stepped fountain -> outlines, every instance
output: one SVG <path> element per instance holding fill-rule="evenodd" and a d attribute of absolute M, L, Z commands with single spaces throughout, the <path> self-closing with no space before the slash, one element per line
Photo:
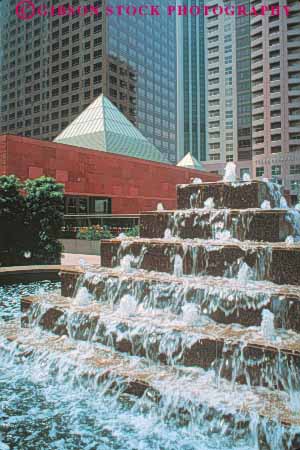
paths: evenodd
<path fill-rule="evenodd" d="M 295 450 L 300 447 L 300 249 L 297 227 L 297 212 L 286 209 L 278 187 L 268 182 L 250 181 L 236 182 L 230 170 L 224 182 L 202 183 L 199 178 L 191 184 L 177 186 L 178 211 L 167 211 L 160 207 L 156 211 L 142 214 L 140 238 L 121 238 L 101 241 L 101 267 L 63 268 L 61 275 L 61 295 L 53 293 L 23 297 L 21 303 L 22 315 L 21 324 L 9 321 L 1 326 L 0 350 L 3 358 L 20 360 L 41 372 L 40 376 L 54 376 L 58 383 L 80 384 L 81 388 L 100 390 L 104 405 L 109 395 L 120 404 L 126 400 L 133 421 L 137 420 L 149 437 L 154 417 L 158 418 L 161 435 L 170 433 L 171 425 L 175 437 L 164 437 L 165 441 L 146 441 L 130 443 L 124 438 L 124 448 L 112 445 L 90 448 L 239 449 Z M 124 420 L 123 414 L 119 413 L 115 420 Z M 271 208 L 260 208 L 267 201 Z"/>

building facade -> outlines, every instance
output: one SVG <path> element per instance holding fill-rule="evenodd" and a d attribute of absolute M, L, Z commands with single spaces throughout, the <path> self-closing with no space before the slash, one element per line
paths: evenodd
<path fill-rule="evenodd" d="M 284 184 L 294 197 L 300 193 L 300 13 L 298 5 L 293 1 L 279 1 L 279 4 L 287 4 L 291 9 L 289 16 L 282 15 L 278 16 L 259 16 L 251 18 L 252 108 L 253 140 L 253 170 L 256 177 L 262 176 L 275 179 Z M 268 4 L 278 4 L 278 1 L 269 1 Z M 261 5 L 261 1 L 252 1 L 256 5 Z"/>
<path fill-rule="evenodd" d="M 207 159 L 206 138 L 206 97 L 205 74 L 205 51 L 204 28 L 204 15 L 195 16 L 189 15 L 184 16 L 177 15 L 177 58 L 178 62 L 177 67 L 177 144 L 178 152 L 177 159 L 181 160 L 185 154 L 190 153 L 197 159 L 203 161 Z M 191 0 L 186 0 L 180 4 L 189 8 L 195 3 Z M 203 8 L 204 0 L 200 0 L 199 6 Z"/>
<path fill-rule="evenodd" d="M 245 172 L 256 178 L 264 177 L 282 182 L 294 197 L 300 192 L 300 108 L 300 11 L 297 3 L 292 0 L 270 0 L 266 1 L 252 0 L 236 0 L 235 5 L 243 5 L 247 8 L 254 6 L 258 9 L 264 4 L 270 7 L 287 5 L 291 9 L 288 16 L 281 12 L 279 16 L 270 14 L 246 16 L 209 15 L 205 17 L 204 29 L 205 51 L 206 114 L 204 127 L 206 131 L 206 155 L 204 166 L 207 170 L 223 173 L 226 162 L 235 161 L 237 165 L 237 175 L 242 177 Z M 179 146 L 186 152 L 192 135 L 189 128 L 187 135 L 178 128 L 181 134 L 178 138 L 178 156 L 182 157 Z M 224 2 L 206 1 L 210 7 Z M 187 122 L 192 123 L 192 117 L 190 113 Z M 184 97 L 189 94 L 183 89 Z M 184 51 L 180 61 L 184 61 Z M 180 101 L 185 105 L 185 98 Z"/>
<path fill-rule="evenodd" d="M 223 172 L 226 162 L 236 161 L 238 166 L 238 176 L 242 175 L 246 172 L 251 173 L 252 167 L 251 87 L 250 18 L 242 16 L 216 15 L 211 14 L 194 17 L 189 16 L 177 20 L 180 24 L 178 39 L 178 145 L 178 158 L 191 151 L 193 155 L 203 162 L 207 171 Z M 211 8 L 216 5 L 222 3 L 215 0 L 209 0 L 204 3 Z M 198 34 L 192 32 L 193 27 L 198 30 Z M 197 128 L 193 128 L 193 122 L 197 122 Z M 245 5 L 245 1 L 236 0 Z M 193 75 L 195 80 L 193 85 Z"/>
<path fill-rule="evenodd" d="M 207 170 L 222 173 L 227 162 L 235 161 L 237 165 L 237 173 L 241 178 L 245 172 L 252 173 L 251 105 L 251 73 L 250 20 L 249 16 L 209 15 L 205 18 L 205 31 L 206 65 L 205 69 L 206 89 L 206 129 L 207 157 L 204 165 Z M 221 3 L 211 0 L 206 3 L 211 7 Z M 237 0 L 235 4 L 246 4 L 244 0 Z"/>
<path fill-rule="evenodd" d="M 10 135 L 1 135 L 0 140 L 0 175 L 8 175 L 13 173 L 23 181 L 29 178 L 36 178 L 43 175 L 52 177 L 65 185 L 66 207 L 67 214 L 111 213 L 116 214 L 134 214 L 144 211 L 156 210 L 158 201 L 162 203 L 166 209 L 176 209 L 176 185 L 189 183 L 192 178 L 200 178 L 204 181 L 216 181 L 219 177 L 198 170 L 150 161 L 107 152 L 98 151 L 57 143 Z"/>
<path fill-rule="evenodd" d="M 175 19 L 163 14 L 159 17 L 109 16 L 105 15 L 106 0 L 98 0 L 89 3 L 99 10 L 98 14 L 86 14 L 43 16 L 36 15 L 31 20 L 23 21 L 16 16 L 15 10 L 18 0 L 0 0 L 1 15 L 0 103 L 1 109 L 1 133 L 12 133 L 40 139 L 52 140 L 67 126 L 96 98 L 103 92 L 143 134 L 173 162 L 176 163 L 176 28 Z M 51 4 L 55 9 L 64 4 L 59 0 L 53 0 Z M 73 0 L 71 5 L 75 8 L 83 4 L 78 0 Z M 123 3 L 115 0 L 108 3 L 112 6 Z M 35 1 L 36 6 L 48 2 Z"/>

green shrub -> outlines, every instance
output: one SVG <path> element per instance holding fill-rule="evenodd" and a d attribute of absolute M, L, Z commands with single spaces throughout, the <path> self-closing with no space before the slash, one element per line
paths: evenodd
<path fill-rule="evenodd" d="M 135 226 L 125 232 L 125 235 L 128 237 L 139 237 L 139 226 L 137 226 L 139 225 Z"/>
<path fill-rule="evenodd" d="M 81 227 L 77 233 L 76 236 L 77 239 L 88 240 L 92 240 L 111 239 L 113 238 L 113 234 L 110 230 L 105 228 L 101 228 L 100 225 L 93 225 L 95 226 L 85 227 Z M 139 235 L 139 228 L 140 227 L 136 226 L 132 228 L 131 228 L 124 232 L 124 234 L 128 237 L 138 237 Z"/>
<path fill-rule="evenodd" d="M 89 227 L 82 227 L 77 233 L 76 237 L 77 239 L 86 240 L 92 240 L 111 239 L 112 235 L 110 231 L 106 229 L 102 229 L 98 226 L 93 226 Z"/>
<path fill-rule="evenodd" d="M 0 176 L 0 265 L 14 265 L 18 263 L 18 261 L 23 260 L 24 251 L 26 250 L 26 239 L 27 231 L 24 226 L 25 216 L 25 203 L 24 198 L 21 193 L 22 185 L 18 179 L 13 175 L 8 176 Z"/>
<path fill-rule="evenodd" d="M 41 264 L 55 264 L 60 262 L 62 247 L 58 239 L 61 228 L 63 224 L 64 212 L 64 208 L 63 185 L 58 183 L 54 179 L 47 177 L 42 177 L 32 180 L 26 180 L 25 187 L 26 194 L 25 198 L 26 210 L 26 221 L 31 231 L 28 244 L 28 248 L 31 252 L 32 261 Z"/>

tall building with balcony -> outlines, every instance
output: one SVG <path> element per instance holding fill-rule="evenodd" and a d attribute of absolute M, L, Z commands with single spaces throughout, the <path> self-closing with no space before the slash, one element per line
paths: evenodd
<path fill-rule="evenodd" d="M 250 18 L 244 16 L 216 15 L 210 14 L 206 16 L 188 17 L 181 20 L 181 36 L 179 33 L 178 52 L 178 159 L 190 151 L 198 159 L 203 162 L 206 170 L 223 173 L 226 162 L 236 161 L 238 166 L 238 175 L 242 177 L 245 172 L 251 173 L 252 165 L 251 87 Z M 222 3 L 215 0 L 209 0 L 204 3 L 211 8 L 216 5 Z M 237 0 L 237 4 L 247 4 L 251 0 Z M 193 127 L 194 117 L 196 118 L 197 127 Z M 200 32 L 193 32 L 192 26 Z M 197 136 L 202 136 L 201 140 L 197 140 Z"/>
<path fill-rule="evenodd" d="M 251 59 L 252 81 L 252 114 L 253 148 L 253 160 L 254 176 L 272 178 L 285 185 L 294 197 L 300 193 L 300 14 L 299 5 L 294 1 L 268 0 L 268 5 L 285 4 L 292 8 L 289 15 L 272 16 L 268 15 L 251 17 Z M 252 5 L 259 6 L 264 2 L 253 0 Z"/>
<path fill-rule="evenodd" d="M 207 159 L 205 164 L 206 170 L 222 173 L 227 162 L 233 161 L 237 162 L 237 173 L 241 178 L 245 172 L 251 173 L 252 166 L 251 111 L 251 65 L 250 42 L 250 16 L 208 15 L 205 20 L 206 61 L 207 111 L 206 127 L 207 143 Z M 214 0 L 207 2 L 210 7 L 221 3 Z M 247 0 L 237 0 L 235 5 L 249 3 Z"/>
<path fill-rule="evenodd" d="M 175 18 L 162 14 L 158 17 L 116 15 L 106 16 L 105 12 L 106 0 L 99 0 L 88 3 L 99 9 L 99 14 L 83 14 L 40 17 L 38 14 L 31 20 L 23 21 L 17 18 L 14 10 L 19 0 L 0 0 L 1 49 L 0 60 L 0 83 L 1 133 L 8 133 L 29 136 L 40 139 L 52 140 L 64 129 L 96 98 L 102 93 L 111 100 L 132 123 L 172 162 L 176 162 L 176 29 Z M 60 0 L 54 0 L 50 2 L 34 1 L 36 7 L 41 3 L 56 7 L 64 3 Z M 75 8 L 84 3 L 78 0 L 72 0 L 71 5 Z M 113 0 L 108 5 L 115 6 L 126 2 Z M 134 5 L 148 3 L 138 0 Z"/>
<path fill-rule="evenodd" d="M 265 177 L 283 183 L 295 198 L 300 191 L 300 12 L 298 4 L 293 0 L 236 0 L 235 5 L 244 5 L 247 9 L 254 5 L 258 10 L 263 5 L 270 6 L 289 6 L 290 12 L 288 17 L 281 8 L 280 15 L 271 14 L 246 16 L 206 15 L 204 23 L 204 36 L 205 58 L 204 72 L 205 86 L 205 118 L 203 128 L 206 134 L 205 143 L 199 158 L 204 164 L 206 170 L 223 173 L 226 162 L 235 161 L 237 165 L 237 175 L 242 178 L 246 172 L 255 178 Z M 178 127 L 178 156 L 182 157 L 181 148 L 186 154 L 192 138 L 191 126 L 192 114 L 190 109 L 185 122 L 190 125 L 183 130 Z M 189 91 L 187 82 L 182 88 L 181 111 L 190 102 L 191 92 L 197 93 L 197 89 Z M 194 55 L 183 46 L 183 55 L 180 59 L 190 68 L 184 71 L 192 74 L 191 62 Z M 211 0 L 206 2 L 209 7 L 222 3 Z M 198 76 L 198 90 L 202 82 Z"/>

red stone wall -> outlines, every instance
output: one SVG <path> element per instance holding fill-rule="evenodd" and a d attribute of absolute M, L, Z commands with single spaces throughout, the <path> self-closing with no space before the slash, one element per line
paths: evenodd
<path fill-rule="evenodd" d="M 189 182 L 191 177 L 200 177 L 205 181 L 213 181 L 219 178 L 215 175 L 182 168 L 166 164 L 162 164 L 129 157 L 121 156 L 111 153 L 97 151 L 71 146 L 17 136 L 7 136 L 0 136 L 0 173 L 14 174 L 23 180 L 44 175 L 50 176 L 65 184 L 65 193 L 71 194 L 108 196 L 112 198 L 112 210 L 113 214 L 124 213 L 134 213 L 156 209 L 157 202 L 162 202 L 166 208 L 176 208 L 176 185 Z"/>

